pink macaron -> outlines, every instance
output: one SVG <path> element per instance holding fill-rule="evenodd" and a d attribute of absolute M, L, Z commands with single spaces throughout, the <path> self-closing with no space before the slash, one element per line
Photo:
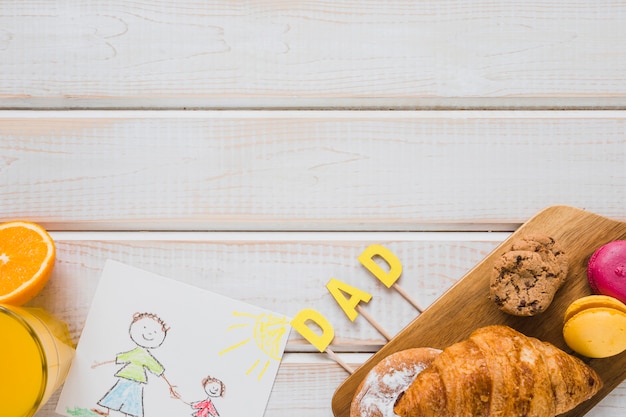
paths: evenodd
<path fill-rule="evenodd" d="M 626 303 L 626 240 L 617 240 L 606 244 L 597 249 L 592 255 L 588 262 L 587 269 L 587 274 L 588 282 L 592 290 L 596 294 L 601 294 L 610 296 Z"/>

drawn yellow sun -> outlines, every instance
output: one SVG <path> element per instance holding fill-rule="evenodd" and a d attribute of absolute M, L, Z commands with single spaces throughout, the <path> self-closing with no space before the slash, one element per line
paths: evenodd
<path fill-rule="evenodd" d="M 272 360 L 281 361 L 282 352 L 281 348 L 282 344 L 282 340 L 287 330 L 288 321 L 286 317 L 275 316 L 270 313 L 262 313 L 258 315 L 234 311 L 232 314 L 237 317 L 249 318 L 253 322 L 235 324 L 228 327 L 227 332 L 235 329 L 252 327 L 252 335 L 249 337 L 219 352 L 220 356 L 247 344 L 254 340 L 257 346 L 267 357 L 261 370 L 258 376 L 258 380 L 261 379 L 268 368 Z M 249 376 L 263 360 L 259 357 L 245 373 Z"/>

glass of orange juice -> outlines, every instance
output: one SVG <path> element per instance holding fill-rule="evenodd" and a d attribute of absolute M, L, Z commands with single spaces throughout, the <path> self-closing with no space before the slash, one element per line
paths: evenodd
<path fill-rule="evenodd" d="M 11 417 L 29 417 L 34 415 L 63 383 L 68 372 L 75 351 L 66 325 L 42 309 L 36 308 L 0 305 L 0 377 L 0 404 L 2 408 L 2 416 Z"/>

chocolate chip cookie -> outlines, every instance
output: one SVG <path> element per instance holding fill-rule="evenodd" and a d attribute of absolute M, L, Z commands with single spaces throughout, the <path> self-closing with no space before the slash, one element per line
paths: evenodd
<path fill-rule="evenodd" d="M 490 285 L 490 297 L 502 311 L 518 316 L 533 316 L 546 310 L 552 301 L 555 294 L 565 281 L 568 269 L 568 260 L 566 254 L 557 242 L 551 237 L 541 234 L 525 235 L 514 241 L 509 249 L 495 262 L 492 273 Z"/>

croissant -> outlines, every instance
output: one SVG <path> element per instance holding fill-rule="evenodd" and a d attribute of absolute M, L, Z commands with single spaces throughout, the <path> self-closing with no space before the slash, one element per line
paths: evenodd
<path fill-rule="evenodd" d="M 596 372 L 583 362 L 550 344 L 522 334 L 506 326 L 495 325 L 481 328 L 473 332 L 467 340 L 449 346 L 435 359 L 431 365 L 421 372 L 395 403 L 394 412 L 400 417 L 457 416 L 500 416 L 551 417 L 569 411 L 598 392 L 603 384 Z"/>

